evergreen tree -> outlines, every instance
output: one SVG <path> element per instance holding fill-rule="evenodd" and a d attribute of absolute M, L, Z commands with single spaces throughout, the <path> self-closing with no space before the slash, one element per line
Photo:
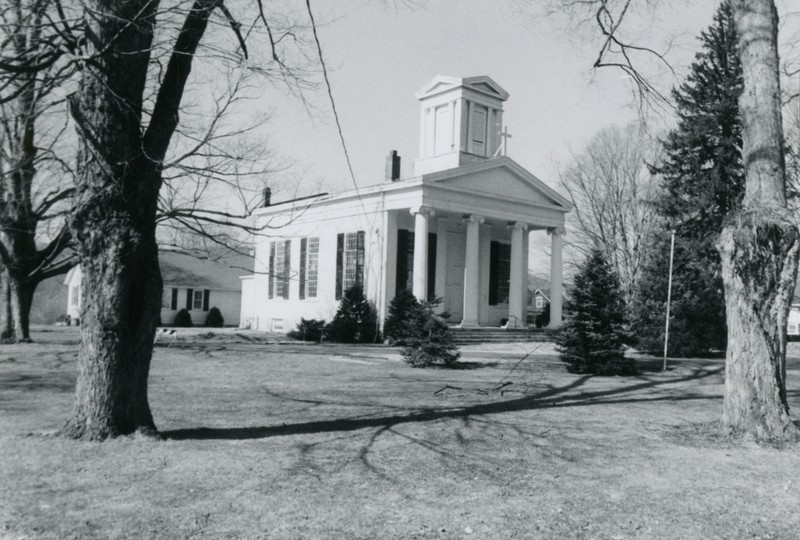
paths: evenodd
<path fill-rule="evenodd" d="M 403 345 L 403 340 L 408 335 L 406 323 L 416 312 L 419 307 L 419 303 L 415 296 L 409 291 L 405 289 L 398 293 L 390 303 L 388 309 L 388 314 L 384 323 L 383 333 L 385 338 L 393 345 Z"/>
<path fill-rule="evenodd" d="M 686 79 L 672 94 L 677 105 L 678 125 L 664 140 L 664 158 L 660 164 L 651 168 L 652 172 L 659 175 L 664 193 L 655 205 L 666 226 L 677 230 L 670 331 L 670 354 L 677 356 L 703 355 L 725 347 L 727 335 L 720 257 L 715 246 L 727 216 L 739 207 L 744 193 L 744 170 L 741 152 L 743 136 L 738 101 L 743 89 L 742 68 L 736 42 L 737 38 L 730 3 L 726 1 L 718 8 L 711 26 L 700 35 L 701 51 L 697 54 Z M 669 242 L 666 233 L 662 240 L 652 245 L 641 278 L 638 298 L 632 307 L 632 321 L 639 347 L 645 350 L 663 349 L 669 255 Z"/>
<path fill-rule="evenodd" d="M 705 356 L 725 348 L 727 334 L 724 303 L 720 301 L 722 295 L 722 279 L 718 272 L 710 272 L 704 260 L 696 255 L 697 243 L 676 237 L 670 316 L 670 332 L 669 355 L 678 357 Z M 666 307 L 668 283 L 670 240 L 665 238 L 652 247 L 643 269 L 643 278 L 633 304 L 631 325 L 639 350 L 661 354 L 664 346 Z"/>
<path fill-rule="evenodd" d="M 375 313 L 364 295 L 363 289 L 359 286 L 353 286 L 345 291 L 336 315 L 326 329 L 327 335 L 334 341 L 344 343 L 370 343 L 377 339 L 377 319 Z"/>
<path fill-rule="evenodd" d="M 557 338 L 557 349 L 570 372 L 603 375 L 617 375 L 634 373 L 635 369 L 633 360 L 625 357 L 624 346 L 631 340 L 627 330 L 626 309 L 618 278 L 600 249 L 595 249 L 591 253 L 574 279 L 573 289 L 565 305 L 568 316 Z"/>
<path fill-rule="evenodd" d="M 742 130 L 739 109 L 739 98 L 743 88 L 742 69 L 736 43 L 737 39 L 730 4 L 726 1 L 721 4 L 716 13 L 712 25 L 700 35 L 702 49 L 696 56 L 686 80 L 672 94 L 677 105 L 678 127 L 668 134 L 664 147 L 665 156 L 662 163 L 652 168 L 654 173 L 660 175 L 666 194 L 656 204 L 660 214 L 672 225 L 679 228 L 681 237 L 710 242 L 710 249 L 722 230 L 724 220 L 729 213 L 739 206 L 744 192 L 744 172 L 741 153 L 742 143 Z"/>
<path fill-rule="evenodd" d="M 401 323 L 399 331 L 404 347 L 401 353 L 406 362 L 415 367 L 427 367 L 433 365 L 439 365 L 450 368 L 456 367 L 460 356 L 452 331 L 447 325 L 443 317 L 435 312 L 440 299 L 436 299 L 432 302 L 418 302 L 414 297 L 414 304 L 409 307 L 406 319 Z"/>

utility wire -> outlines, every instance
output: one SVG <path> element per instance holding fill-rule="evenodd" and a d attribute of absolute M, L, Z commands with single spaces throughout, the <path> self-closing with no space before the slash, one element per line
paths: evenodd
<path fill-rule="evenodd" d="M 317 28 L 311 6 L 310 0 L 306 0 L 307 11 L 311 22 L 311 26 L 317 49 L 318 55 L 324 78 L 328 95 L 331 105 L 339 137 L 341 143 L 351 179 L 364 214 L 367 218 L 367 213 L 360 195 L 359 188 L 354 173 L 350 157 L 345 140 L 333 94 L 332 89 L 323 55 L 321 44 L 318 35 Z"/>

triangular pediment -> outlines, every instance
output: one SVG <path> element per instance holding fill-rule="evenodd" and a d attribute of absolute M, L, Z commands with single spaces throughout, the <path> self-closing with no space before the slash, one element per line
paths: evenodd
<path fill-rule="evenodd" d="M 562 208 L 566 212 L 572 207 L 566 199 L 526 170 L 508 158 L 502 157 L 476 165 L 472 165 L 435 173 L 426 178 L 430 178 L 434 184 L 472 194 L 479 198 L 482 194 L 517 203 L 549 206 Z"/>
<path fill-rule="evenodd" d="M 463 85 L 468 88 L 481 93 L 486 94 L 501 100 L 505 100 L 510 96 L 507 92 L 488 76 L 480 76 L 476 77 L 471 77 L 463 79 Z"/>
<path fill-rule="evenodd" d="M 444 76 L 441 75 L 436 77 L 416 93 L 415 97 L 420 100 L 453 90 L 464 88 L 504 101 L 509 97 L 508 93 L 488 76 L 482 76 L 463 78 Z"/>

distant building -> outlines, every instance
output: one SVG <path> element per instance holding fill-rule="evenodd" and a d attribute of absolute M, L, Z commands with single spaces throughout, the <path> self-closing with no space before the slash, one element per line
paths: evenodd
<path fill-rule="evenodd" d="M 400 159 L 394 151 L 388 156 L 385 183 L 334 196 L 322 196 L 270 204 L 266 195 L 264 207 L 253 213 L 256 227 L 269 225 L 276 233 L 257 242 L 255 274 L 243 278 L 242 326 L 263 330 L 290 331 L 301 318 L 331 320 L 345 291 L 355 285 L 361 286 L 383 322 L 393 296 L 405 288 L 421 299 L 440 297 L 452 321 L 465 326 L 497 326 L 526 321 L 528 301 L 528 236 L 534 231 L 551 233 L 551 325 L 559 326 L 561 319 L 562 240 L 565 214 L 571 209 L 568 201 L 505 154 L 508 133 L 503 130 L 503 104 L 509 95 L 489 77 L 454 78 L 438 76 L 415 95 L 421 103 L 420 151 L 412 178 L 400 179 Z"/>
<path fill-rule="evenodd" d="M 163 292 L 161 312 L 161 322 L 165 325 L 173 324 L 178 311 L 185 308 L 189 311 L 194 325 L 204 325 L 209 310 L 213 307 L 217 307 L 223 316 L 226 326 L 238 326 L 240 322 L 241 304 L 241 285 L 240 276 L 253 266 L 252 258 L 235 256 L 226 258 L 224 264 L 210 260 L 197 258 L 187 255 L 171 252 L 160 252 L 159 259 L 163 283 Z M 81 285 L 82 273 L 79 265 L 70 270 L 63 283 L 68 286 L 67 305 L 67 313 L 72 321 L 79 322 L 82 297 Z"/>
<path fill-rule="evenodd" d="M 790 336 L 795 336 L 800 338 L 800 284 L 798 284 L 795 289 L 793 298 L 788 317 L 787 334 Z"/>

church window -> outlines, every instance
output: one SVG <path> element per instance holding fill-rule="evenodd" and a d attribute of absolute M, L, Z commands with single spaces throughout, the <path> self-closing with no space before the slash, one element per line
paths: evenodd
<path fill-rule="evenodd" d="M 338 301 L 342 298 L 343 292 L 354 286 L 359 286 L 363 288 L 364 284 L 363 280 L 365 248 L 365 240 L 364 231 L 349 233 L 340 233 L 337 237 L 337 263 L 335 296 Z"/>
<path fill-rule="evenodd" d="M 484 155 L 485 153 L 487 133 L 487 116 L 488 112 L 486 107 L 475 105 L 473 109 L 471 126 L 472 150 L 474 154 Z"/>
<path fill-rule="evenodd" d="M 269 284 L 268 297 L 289 299 L 289 290 L 291 259 L 291 240 L 284 240 L 270 242 L 269 273 Z"/>
<path fill-rule="evenodd" d="M 511 245 L 498 242 L 491 242 L 490 247 L 490 278 L 489 301 L 489 305 L 505 304 L 509 302 L 511 255 Z"/>
<path fill-rule="evenodd" d="M 317 298 L 318 261 L 319 245 L 319 237 L 301 238 L 300 265 L 300 299 L 313 298 Z"/>

